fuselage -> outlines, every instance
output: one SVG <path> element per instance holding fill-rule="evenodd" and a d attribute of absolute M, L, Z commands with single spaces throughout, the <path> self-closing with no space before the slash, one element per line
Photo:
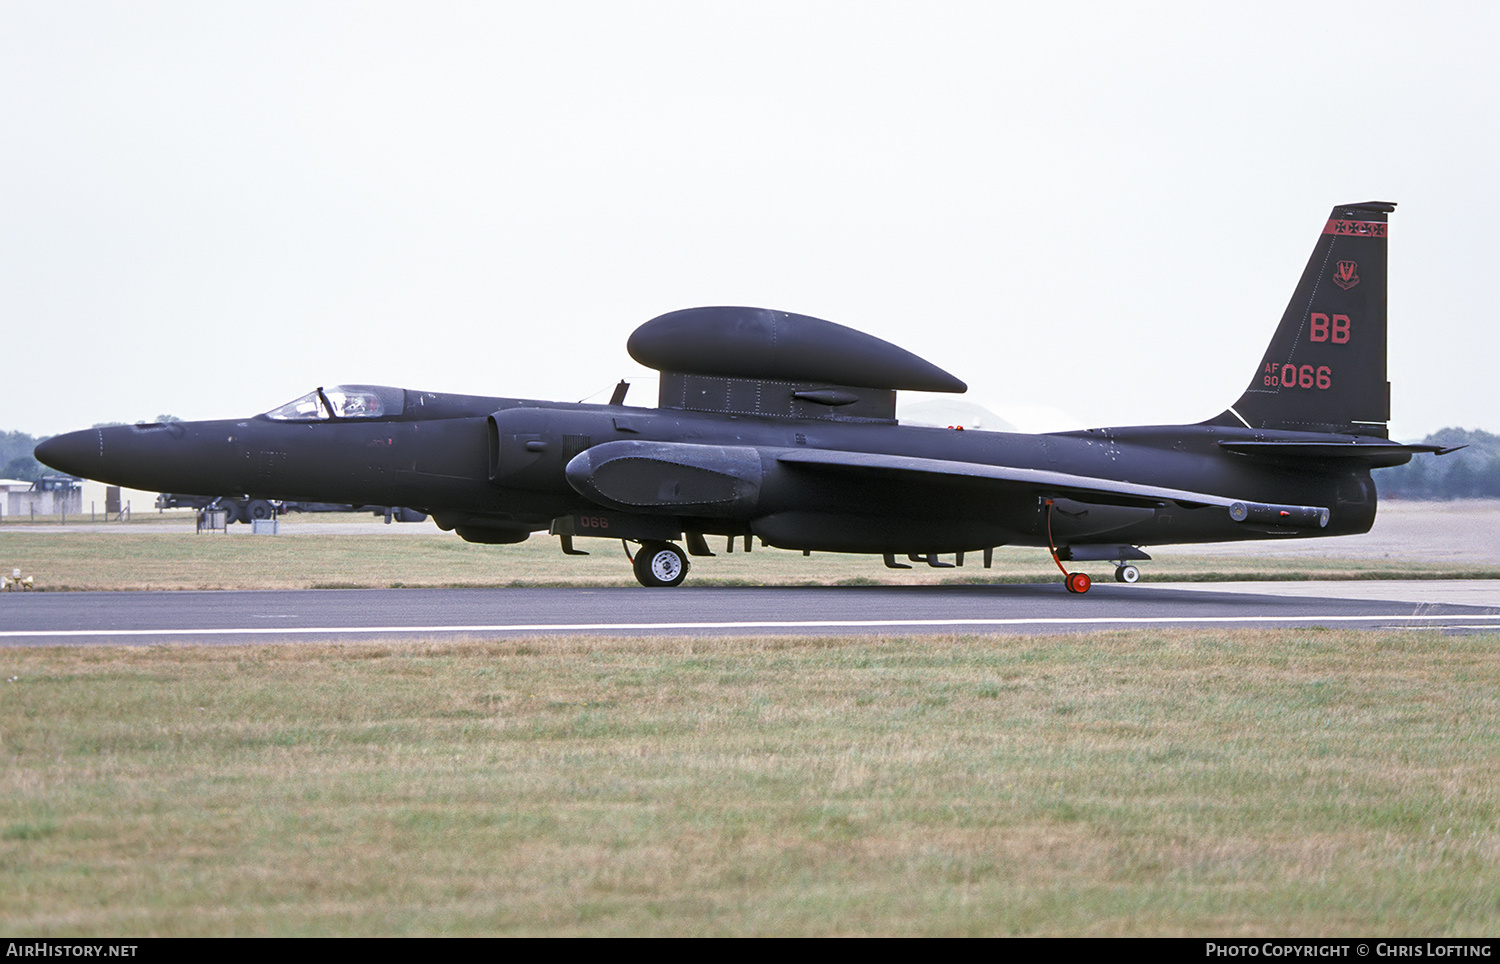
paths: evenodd
<path fill-rule="evenodd" d="M 38 448 L 39 459 L 75 474 L 139 489 L 291 500 L 408 506 L 431 514 L 441 527 L 513 541 L 567 518 L 585 520 L 575 534 L 615 537 L 631 515 L 660 520 L 666 529 L 728 535 L 753 534 L 769 544 L 794 549 L 877 553 L 958 552 L 1006 544 L 1044 546 L 1049 542 L 1047 500 L 1052 499 L 1050 539 L 1059 545 L 1120 544 L 1147 545 L 1348 534 L 1368 531 L 1375 517 L 1376 495 L 1367 466 L 1303 459 L 1285 463 L 1228 452 L 1220 442 L 1266 438 L 1266 433 L 1214 425 L 1107 428 L 1039 435 L 903 426 L 889 422 L 755 417 L 679 410 L 409 392 L 399 413 L 374 417 L 278 419 L 265 414 L 245 419 L 106 427 L 60 436 Z M 997 486 L 985 480 L 890 472 L 812 472 L 778 457 L 810 449 L 1070 473 L 1274 503 L 1329 507 L 1328 525 L 1319 529 L 1236 523 L 1222 509 L 1170 502 L 1153 505 L 1078 503 L 1043 487 Z M 568 481 L 567 465 L 586 450 L 619 441 L 714 447 L 759 460 L 753 489 L 711 505 L 647 499 L 641 505 L 603 504 Z M 1281 432 L 1278 440 L 1323 439 L 1327 436 Z"/>

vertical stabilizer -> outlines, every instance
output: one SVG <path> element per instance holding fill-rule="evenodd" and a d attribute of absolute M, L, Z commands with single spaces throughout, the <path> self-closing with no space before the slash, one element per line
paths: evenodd
<path fill-rule="evenodd" d="M 1260 365 L 1246 391 L 1231 408 L 1211 422 L 1255 428 L 1386 436 L 1389 411 L 1386 335 L 1387 227 L 1394 203 L 1368 202 L 1334 207 Z"/>

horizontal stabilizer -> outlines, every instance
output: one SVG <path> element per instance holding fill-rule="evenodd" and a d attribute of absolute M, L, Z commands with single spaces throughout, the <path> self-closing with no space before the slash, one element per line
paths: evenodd
<path fill-rule="evenodd" d="M 1217 443 L 1221 448 L 1238 454 L 1283 457 L 1299 457 L 1325 459 L 1334 458 L 1354 458 L 1382 460 L 1395 456 L 1408 456 L 1424 453 L 1441 455 L 1450 453 L 1467 446 L 1405 445 L 1383 441 L 1375 442 L 1283 442 L 1223 440 Z"/>

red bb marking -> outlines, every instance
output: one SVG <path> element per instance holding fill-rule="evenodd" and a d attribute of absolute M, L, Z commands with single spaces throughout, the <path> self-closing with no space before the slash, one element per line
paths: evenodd
<path fill-rule="evenodd" d="M 1317 342 L 1331 341 L 1336 344 L 1349 343 L 1351 322 L 1349 316 L 1341 314 L 1330 315 L 1320 312 L 1315 312 L 1310 314 L 1310 341 Z"/>

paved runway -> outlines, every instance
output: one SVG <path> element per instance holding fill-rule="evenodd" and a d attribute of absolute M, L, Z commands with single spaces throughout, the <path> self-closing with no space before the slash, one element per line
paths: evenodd
<path fill-rule="evenodd" d="M 0 645 L 290 642 L 406 635 L 480 637 L 552 634 L 665 634 L 674 635 L 1006 632 L 1055 633 L 1146 627 L 1256 627 L 1317 625 L 1362 628 L 1437 628 L 1453 632 L 1500 630 L 1500 582 L 1432 582 L 1415 583 L 1347 582 L 1231 584 L 1098 584 L 1085 596 L 1071 596 L 1059 584 L 970 586 L 713 588 L 687 586 L 669 590 L 630 588 L 550 588 L 159 592 L 10 593 L 0 596 Z"/>

